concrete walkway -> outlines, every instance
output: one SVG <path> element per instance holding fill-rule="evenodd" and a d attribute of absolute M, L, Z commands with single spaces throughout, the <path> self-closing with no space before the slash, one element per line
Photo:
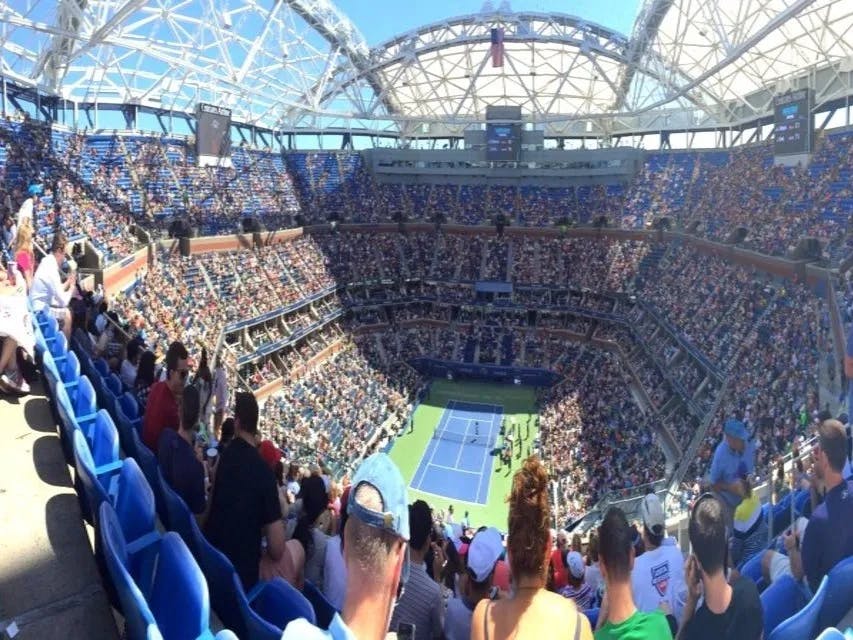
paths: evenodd
<path fill-rule="evenodd" d="M 7 628 L 13 623 L 18 628 L 15 638 L 40 640 L 76 638 L 118 639 L 115 619 L 106 597 L 94 560 L 91 541 L 92 529 L 83 522 L 72 480 L 72 470 L 65 464 L 58 435 L 47 401 L 40 392 L 22 400 L 0 397 L 0 639 L 10 637 L 14 629 Z"/>

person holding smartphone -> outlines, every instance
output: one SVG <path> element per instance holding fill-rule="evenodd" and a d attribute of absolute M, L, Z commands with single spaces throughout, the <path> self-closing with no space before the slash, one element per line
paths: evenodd
<path fill-rule="evenodd" d="M 740 576 L 730 585 L 726 579 L 727 549 L 726 506 L 715 495 L 705 494 L 696 503 L 690 517 L 688 532 L 693 551 L 685 563 L 685 580 L 688 592 L 677 640 L 716 640 L 723 638 L 730 640 L 759 640 L 763 633 L 763 611 L 756 585 L 748 578 Z M 697 608 L 700 598 L 704 599 L 702 605 Z"/>

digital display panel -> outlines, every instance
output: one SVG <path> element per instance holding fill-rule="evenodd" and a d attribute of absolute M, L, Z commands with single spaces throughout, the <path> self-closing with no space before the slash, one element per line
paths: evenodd
<path fill-rule="evenodd" d="M 812 150 L 813 136 L 813 120 L 811 112 L 812 95 L 809 89 L 801 89 L 774 98 L 774 154 L 779 155 L 784 155 L 808 153 Z"/>
<path fill-rule="evenodd" d="M 521 147 L 521 125 L 509 123 L 488 123 L 486 126 L 486 157 L 487 161 L 518 161 Z"/>
<path fill-rule="evenodd" d="M 197 129 L 196 133 L 197 155 L 200 161 L 206 158 L 228 158 L 231 154 L 231 110 L 226 108 L 207 104 L 199 104 L 196 115 Z"/>

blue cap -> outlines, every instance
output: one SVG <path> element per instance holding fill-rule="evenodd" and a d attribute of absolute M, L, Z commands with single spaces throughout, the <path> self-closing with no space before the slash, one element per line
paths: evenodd
<path fill-rule="evenodd" d="M 737 438 L 746 442 L 749 439 L 746 427 L 742 421 L 734 419 L 728 419 L 724 424 L 724 431 L 726 435 Z"/>
<path fill-rule="evenodd" d="M 376 453 L 364 460 L 355 475 L 349 497 L 347 512 L 349 517 L 356 517 L 367 525 L 392 532 L 407 542 L 410 538 L 408 500 L 406 485 L 399 470 L 386 453 Z M 355 499 L 358 487 L 363 484 L 367 484 L 374 487 L 380 495 L 383 507 L 383 512 L 373 511 L 357 503 Z"/>

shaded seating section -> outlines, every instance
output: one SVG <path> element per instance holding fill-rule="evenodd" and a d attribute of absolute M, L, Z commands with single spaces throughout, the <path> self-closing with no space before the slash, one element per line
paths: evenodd
<path fill-rule="evenodd" d="M 211 626 L 222 623 L 235 633 L 220 633 L 216 638 L 279 638 L 286 623 L 298 617 L 316 620 L 312 604 L 303 595 L 281 579 L 259 583 L 249 595 L 244 593 L 231 563 L 205 540 L 194 519 L 181 499 L 164 483 L 154 456 L 139 439 L 140 416 L 134 398 L 127 394 L 115 395 L 117 378 L 82 352 L 70 352 L 49 319 L 35 315 L 34 329 L 37 333 L 46 387 L 57 417 L 63 446 L 68 442 L 68 462 L 75 468 L 75 485 L 85 518 L 95 527 L 95 557 L 105 577 L 107 594 L 124 615 L 127 638 L 214 638 Z M 94 386 L 113 396 L 112 415 L 98 400 Z M 211 621 L 211 603 L 218 618 Z M 122 456 L 132 449 L 136 456 Z"/>

